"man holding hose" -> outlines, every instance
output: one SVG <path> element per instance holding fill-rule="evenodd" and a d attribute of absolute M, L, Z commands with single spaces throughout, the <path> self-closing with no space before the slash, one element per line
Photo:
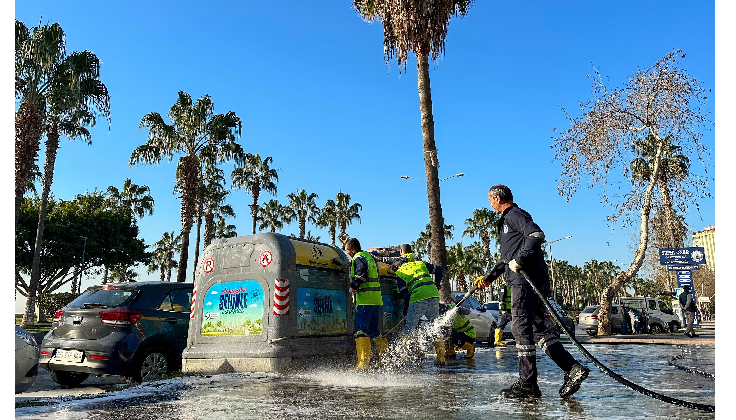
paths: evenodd
<path fill-rule="evenodd" d="M 515 339 L 519 361 L 519 380 L 510 387 L 501 391 L 501 395 L 506 398 L 539 398 L 542 394 L 537 384 L 536 343 L 565 373 L 564 382 L 559 391 L 560 396 L 565 398 L 574 394 L 589 374 L 589 369 L 581 364 L 567 351 L 554 334 L 545 332 L 544 317 L 544 304 L 524 277 L 519 273 L 522 269 L 545 297 L 549 290 L 548 268 L 543 256 L 541 245 L 544 241 L 544 234 L 529 214 L 514 203 L 511 191 L 506 185 L 494 185 L 489 191 L 488 198 L 495 212 L 502 215 L 499 222 L 499 241 L 501 258 L 509 264 L 499 264 L 489 273 L 477 279 L 475 283 L 480 288 L 488 286 L 505 271 L 507 283 L 511 291 L 511 313 L 512 333 Z"/>

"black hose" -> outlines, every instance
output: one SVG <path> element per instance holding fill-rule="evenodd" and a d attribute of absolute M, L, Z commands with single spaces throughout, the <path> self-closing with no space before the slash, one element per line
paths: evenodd
<path fill-rule="evenodd" d="M 690 373 L 697 374 L 702 376 L 711 378 L 715 379 L 715 374 L 702 371 L 697 369 L 684 366 L 674 363 L 675 360 L 680 359 L 684 357 L 685 348 L 682 346 L 677 346 L 681 348 L 682 352 L 681 354 L 672 358 L 668 363 L 670 365 Z"/>
<path fill-rule="evenodd" d="M 527 281 L 546 307 L 552 318 L 562 329 L 568 335 L 572 342 L 584 356 L 603 372 L 618 382 L 642 394 L 667 403 L 698 410 L 709 412 L 715 412 L 715 406 L 690 402 L 667 396 L 645 388 L 634 383 L 624 378 L 611 370 L 600 362 L 586 350 L 564 326 L 558 316 L 555 310 L 522 269 L 518 271 Z"/>

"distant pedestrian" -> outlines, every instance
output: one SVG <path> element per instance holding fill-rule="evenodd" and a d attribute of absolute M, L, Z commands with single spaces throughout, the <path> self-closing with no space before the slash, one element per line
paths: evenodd
<path fill-rule="evenodd" d="M 629 314 L 628 308 L 623 305 L 622 305 L 618 308 L 621 312 L 622 317 L 621 318 L 621 322 L 620 329 L 621 335 L 628 335 L 629 333 L 628 322 L 629 324 L 629 318 L 628 314 Z"/>
<path fill-rule="evenodd" d="M 698 336 L 694 333 L 693 326 L 695 316 L 696 306 L 689 285 L 683 285 L 683 291 L 679 297 L 679 302 L 683 312 L 685 316 L 686 324 L 686 329 L 684 335 L 688 336 L 692 338 Z"/>
<path fill-rule="evenodd" d="M 630 308 L 629 313 L 629 315 L 632 327 L 632 334 L 641 334 L 640 315 L 640 313 L 636 310 L 632 308 Z"/>

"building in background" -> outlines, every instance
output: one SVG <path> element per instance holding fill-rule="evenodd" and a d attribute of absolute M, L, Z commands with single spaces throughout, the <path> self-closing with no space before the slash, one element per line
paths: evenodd
<path fill-rule="evenodd" d="M 715 272 L 715 226 L 707 226 L 701 231 L 694 232 L 692 236 L 693 247 L 703 247 L 708 268 L 714 272 Z"/>

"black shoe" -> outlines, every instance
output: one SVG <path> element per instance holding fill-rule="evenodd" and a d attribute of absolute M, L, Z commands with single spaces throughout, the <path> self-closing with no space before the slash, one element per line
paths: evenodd
<path fill-rule="evenodd" d="M 684 333 L 685 336 L 692 338 L 692 335 L 689 333 Z"/>
<path fill-rule="evenodd" d="M 590 371 L 589 368 L 579 364 L 575 364 L 569 372 L 565 374 L 564 382 L 559 391 L 559 393 L 562 398 L 566 398 L 572 395 L 579 390 L 581 384 L 588 376 Z"/>
<path fill-rule="evenodd" d="M 504 389 L 501 392 L 501 396 L 505 398 L 520 399 L 536 398 L 540 398 L 542 395 L 537 383 L 530 383 L 519 380 L 513 384 L 510 388 Z"/>
<path fill-rule="evenodd" d="M 694 332 L 690 334 L 690 336 L 691 338 L 698 337 L 698 334 L 697 336 Z"/>

